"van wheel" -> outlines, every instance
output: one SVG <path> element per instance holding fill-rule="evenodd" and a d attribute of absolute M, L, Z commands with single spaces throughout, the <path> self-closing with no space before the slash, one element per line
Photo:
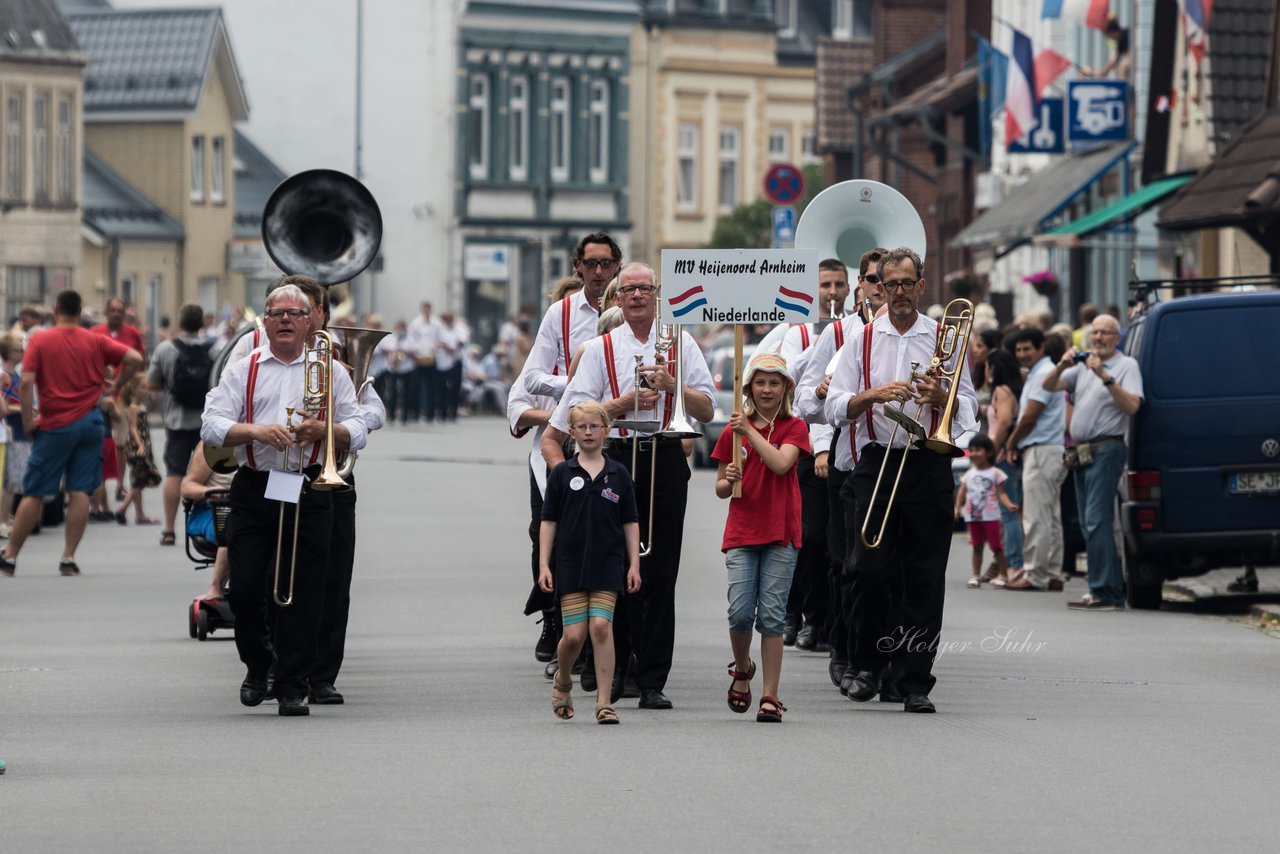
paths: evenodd
<path fill-rule="evenodd" d="M 1161 607 L 1164 578 L 1164 574 L 1161 565 L 1148 559 L 1137 558 L 1130 555 L 1132 559 L 1127 562 L 1128 567 L 1127 590 L 1126 597 L 1129 607 L 1137 609 L 1156 610 Z"/>

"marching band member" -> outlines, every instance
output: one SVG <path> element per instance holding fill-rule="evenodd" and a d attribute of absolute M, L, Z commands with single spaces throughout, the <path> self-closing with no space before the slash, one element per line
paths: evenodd
<path fill-rule="evenodd" d="M 614 427 L 605 454 L 629 466 L 636 438 L 637 470 L 636 497 L 640 512 L 642 539 L 652 530 L 651 552 L 640 560 L 644 585 L 637 595 L 628 597 L 625 612 L 630 625 L 630 641 L 637 658 L 636 679 L 641 691 L 640 708 L 669 709 L 673 705 L 663 692 L 672 662 L 675 627 L 674 594 L 680 559 L 689 470 L 680 438 L 660 436 L 660 431 L 636 436 Z M 562 445 L 568 429 L 568 411 L 579 402 L 592 399 L 603 403 L 611 419 L 626 418 L 636 407 L 666 425 L 674 404 L 675 380 L 664 364 L 653 364 L 658 331 L 655 323 L 658 294 L 654 270 L 644 263 L 628 263 L 619 276 L 624 324 L 590 343 L 542 438 L 543 457 L 551 467 L 564 460 Z M 712 418 L 714 387 L 709 369 L 693 338 L 681 329 L 685 387 L 679 390 L 689 417 L 704 422 Z M 620 696 L 629 653 L 621 624 L 615 634 L 618 651 L 614 679 L 614 699 Z M 636 373 L 645 377 L 645 385 L 636 390 Z M 656 462 L 656 475 L 652 483 L 646 474 Z M 643 356 L 644 366 L 636 368 L 635 356 Z M 674 347 L 666 355 L 667 362 L 674 358 Z M 652 491 L 653 525 L 649 518 Z"/>
<path fill-rule="evenodd" d="M 858 671 L 848 692 L 849 698 L 862 703 L 874 696 L 892 662 L 892 681 L 904 697 L 904 711 L 930 713 L 936 710 L 928 696 L 937 679 L 931 673 L 942 622 L 945 572 L 951 540 L 953 482 L 949 457 L 919 447 L 909 452 L 881 548 L 866 549 L 859 535 L 885 454 L 890 455 L 885 478 L 892 475 L 913 437 L 884 414 L 884 405 L 924 404 L 919 419 L 929 432 L 946 405 L 947 393 L 940 378 L 912 373 L 911 362 L 929 367 L 937 350 L 939 325 L 917 311 L 926 286 L 920 259 L 909 247 L 891 250 L 880 259 L 877 272 L 888 301 L 888 312 L 851 336 L 830 381 L 824 412 L 829 422 L 848 429 L 853 441 L 836 444 L 836 465 L 853 471 L 842 487 L 853 572 L 851 616 L 855 638 L 850 665 Z M 952 439 L 977 426 L 976 399 L 969 372 L 956 364 L 965 354 L 956 352 L 942 368 L 960 381 Z M 894 583 L 901 584 L 900 608 L 895 609 Z M 887 487 L 876 498 L 887 501 Z"/>
<path fill-rule="evenodd" d="M 234 447 L 239 468 L 232 484 L 227 533 L 231 571 L 230 603 L 236 618 L 235 645 L 248 672 L 239 692 L 245 706 L 258 706 L 266 696 L 268 674 L 273 664 L 280 716 L 307 715 L 308 677 L 313 669 L 328 563 L 327 553 L 333 516 L 331 495 L 301 485 L 293 513 L 285 514 L 286 536 L 296 518 L 299 522 L 294 604 L 286 608 L 276 607 L 270 594 L 281 500 L 266 497 L 269 485 L 286 493 L 299 488 L 294 477 L 283 476 L 288 456 L 301 455 L 306 475 L 317 475 L 324 448 L 326 423 L 308 416 L 299 423 L 286 423 L 287 408 L 300 409 L 304 392 L 306 365 L 305 345 L 314 308 L 312 302 L 297 285 L 283 285 L 268 296 L 265 323 L 268 342 L 242 361 L 228 366 L 206 400 L 200 438 L 212 448 Z M 351 379 L 343 370 L 332 372 L 333 432 L 336 449 L 360 450 L 365 444 L 366 430 L 357 405 Z"/>

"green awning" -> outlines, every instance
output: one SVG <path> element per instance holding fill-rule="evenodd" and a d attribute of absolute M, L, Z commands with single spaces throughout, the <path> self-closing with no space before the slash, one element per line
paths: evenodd
<path fill-rule="evenodd" d="M 1191 180 L 1195 174 L 1187 174 L 1166 177 L 1151 183 L 1132 194 L 1100 210 L 1091 213 L 1075 221 L 1056 227 L 1045 232 L 1044 237 L 1070 237 L 1081 238 L 1135 216 L 1156 204 Z"/>

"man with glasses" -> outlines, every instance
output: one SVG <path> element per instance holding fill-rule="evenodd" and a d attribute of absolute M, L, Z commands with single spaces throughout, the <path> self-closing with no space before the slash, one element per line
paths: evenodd
<path fill-rule="evenodd" d="M 851 572 L 851 628 L 854 638 L 850 664 L 857 672 L 849 687 L 848 698 L 862 703 L 873 698 L 886 676 L 904 698 L 904 712 L 931 713 L 936 710 L 928 696 L 936 681 L 932 668 L 942 624 L 945 572 L 951 543 L 953 482 L 949 457 L 919 447 L 908 450 L 915 438 L 883 413 L 886 406 L 901 407 L 932 434 L 949 396 L 943 381 L 926 373 L 937 351 L 939 324 L 918 312 L 926 289 L 920 257 L 907 247 L 885 253 L 877 269 L 889 311 L 853 334 L 832 376 L 825 407 L 828 420 L 849 430 L 851 440 L 837 445 L 836 466 L 853 470 L 843 487 L 847 535 L 854 544 L 847 554 Z M 977 403 L 970 375 L 962 364 L 964 353 L 956 353 L 941 367 L 960 382 L 951 439 L 977 427 Z M 869 534 L 877 534 L 900 463 L 904 467 L 880 548 L 867 549 L 860 534 L 882 464 L 887 462 Z"/>
<path fill-rule="evenodd" d="M 522 371 L 526 390 L 533 395 L 547 396 L 559 402 L 568 382 L 569 365 L 581 344 L 596 337 L 603 293 L 617 273 L 621 263 L 622 250 L 607 233 L 595 232 L 583 237 L 573 252 L 572 261 L 576 275 L 583 282 L 583 287 L 549 306 L 545 313 Z M 558 619 L 554 597 L 548 597 L 542 620 L 543 630 L 534 650 L 553 650 L 559 639 Z"/>
<path fill-rule="evenodd" d="M 641 560 L 642 588 L 629 598 L 615 631 L 616 660 L 613 700 L 619 699 L 630 651 L 634 651 L 641 709 L 671 709 L 673 704 L 663 693 L 672 663 L 675 631 L 675 589 L 680 559 L 690 470 L 679 438 L 659 435 L 670 419 L 676 392 L 682 395 L 688 416 L 706 423 L 713 415 L 714 386 L 706 361 L 691 335 L 681 329 L 684 386 L 677 390 L 673 374 L 667 369 L 675 348 L 665 353 L 662 365 L 655 360 L 657 299 L 656 275 L 650 266 L 635 261 L 624 268 L 619 277 L 623 324 L 603 336 L 590 340 L 542 438 L 543 457 L 552 468 L 562 461 L 570 408 L 588 399 L 603 403 L 611 419 L 633 419 L 638 408 L 641 420 L 652 420 L 657 428 L 633 435 L 630 431 L 613 427 L 605 454 L 630 467 L 636 438 L 636 499 L 640 512 L 641 539 L 652 549 Z M 644 380 L 636 389 L 637 369 Z M 636 356 L 643 361 L 638 370 Z"/>
<path fill-rule="evenodd" d="M 248 673 L 240 688 L 240 701 L 247 706 L 257 706 L 266 698 L 268 674 L 273 665 L 280 716 L 309 715 L 305 699 L 314 662 L 327 573 L 333 514 L 331 493 L 311 490 L 308 484 L 319 473 L 327 430 L 324 422 L 302 411 L 306 369 L 306 340 L 312 329 L 313 302 L 297 285 L 285 284 L 269 295 L 264 320 L 268 344 L 252 352 L 248 358 L 228 366 L 206 400 L 200 437 L 209 448 L 234 447 L 239 467 L 231 487 L 231 507 L 227 528 L 231 580 L 228 598 L 235 616 L 235 644 Z M 366 430 L 348 373 L 336 366 L 332 376 L 334 451 L 364 448 Z M 273 569 L 278 545 L 294 568 L 294 597 L 290 607 L 275 606 Z M 289 552 L 295 518 L 298 523 L 296 562 L 290 559 Z M 285 508 L 283 545 L 277 540 L 281 507 Z M 282 500 L 266 497 L 269 489 Z"/>
<path fill-rule="evenodd" d="M 1114 530 L 1116 494 L 1126 461 L 1126 437 L 1130 419 L 1139 409 L 1144 397 L 1142 377 L 1136 360 L 1118 351 L 1121 334 L 1119 322 L 1113 315 L 1099 314 L 1094 318 L 1088 335 L 1092 351 L 1079 354 L 1087 359 L 1078 364 L 1076 348 L 1070 348 L 1045 379 L 1042 387 L 1049 392 L 1065 390 L 1071 393 L 1074 407 L 1068 428 L 1074 442 L 1078 462 L 1073 472 L 1081 528 L 1086 540 L 1089 592 L 1083 598 L 1066 603 L 1075 610 L 1113 611 L 1125 608 L 1125 583 Z"/>

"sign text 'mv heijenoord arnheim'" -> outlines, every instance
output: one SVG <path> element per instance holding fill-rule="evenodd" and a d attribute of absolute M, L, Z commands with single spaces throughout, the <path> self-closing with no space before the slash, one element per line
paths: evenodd
<path fill-rule="evenodd" d="M 749 262 L 737 263 L 689 259 L 683 259 L 675 262 L 673 272 L 677 274 L 696 274 L 704 276 L 737 275 L 751 275 L 804 274 L 808 265 L 803 262 L 792 262 L 780 261 L 771 263 L 766 260 L 755 259 Z M 726 309 L 709 306 L 701 308 L 702 323 L 778 323 L 786 319 L 786 313 L 777 307 L 769 310 L 749 309 Z"/>

